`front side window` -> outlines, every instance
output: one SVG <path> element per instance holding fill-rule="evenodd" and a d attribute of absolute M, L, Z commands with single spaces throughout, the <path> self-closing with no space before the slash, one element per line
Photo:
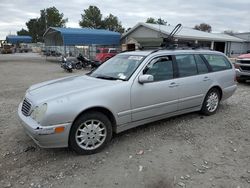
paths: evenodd
<path fill-rule="evenodd" d="M 205 58 L 208 62 L 212 69 L 212 71 L 220 71 L 225 70 L 233 68 L 232 67 L 230 63 L 224 56 L 220 55 L 208 54 L 210 55 L 204 55 Z"/>
<path fill-rule="evenodd" d="M 176 61 L 178 68 L 179 73 L 179 77 L 185 77 L 195 75 L 199 74 L 198 73 L 196 63 L 193 55 L 187 54 L 185 55 L 176 55 Z"/>
<path fill-rule="evenodd" d="M 170 56 L 163 56 L 165 57 L 161 57 L 153 59 L 146 67 L 143 71 L 143 74 L 149 74 L 154 76 L 154 81 L 161 81 L 166 80 L 173 79 L 173 64 L 172 57 Z"/>
<path fill-rule="evenodd" d="M 104 63 L 97 69 L 90 74 L 89 76 L 90 76 L 102 79 L 117 80 L 128 80 L 133 73 L 144 59 L 144 56 L 136 55 L 129 55 L 121 54 L 123 55 L 118 55 L 108 60 Z"/>

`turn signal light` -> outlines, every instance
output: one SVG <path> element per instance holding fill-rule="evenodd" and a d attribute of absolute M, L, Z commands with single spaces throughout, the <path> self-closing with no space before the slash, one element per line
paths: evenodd
<path fill-rule="evenodd" d="M 55 129 L 55 133 L 60 133 L 64 131 L 65 127 L 56 127 Z"/>

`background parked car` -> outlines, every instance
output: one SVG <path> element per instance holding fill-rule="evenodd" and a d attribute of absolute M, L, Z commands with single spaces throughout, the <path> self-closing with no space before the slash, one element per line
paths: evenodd
<path fill-rule="evenodd" d="M 235 64 L 234 64 L 236 71 L 236 78 L 238 82 L 243 83 L 247 81 L 248 80 L 250 80 L 250 54 L 243 54 L 239 56 L 238 57 Z"/>
<path fill-rule="evenodd" d="M 12 45 L 8 44 L 4 44 L 1 51 L 2 54 L 6 54 L 13 53 L 13 50 Z"/>
<path fill-rule="evenodd" d="M 30 49 L 32 48 L 29 48 L 27 44 L 20 43 L 22 44 L 19 45 L 19 49 L 18 49 L 20 53 L 24 53 L 25 52 L 26 53 L 33 50 Z"/>
<path fill-rule="evenodd" d="M 106 61 L 117 54 L 118 52 L 116 48 L 98 48 L 96 54 L 97 52 L 95 59 L 100 62 L 102 62 L 102 63 Z"/>

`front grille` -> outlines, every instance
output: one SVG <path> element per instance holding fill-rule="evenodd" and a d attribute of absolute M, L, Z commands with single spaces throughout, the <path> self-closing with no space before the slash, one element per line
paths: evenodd
<path fill-rule="evenodd" d="M 240 66 L 240 68 L 244 71 L 250 71 L 250 66 Z"/>
<path fill-rule="evenodd" d="M 250 60 L 240 60 L 239 63 L 244 64 L 250 64 Z"/>
<path fill-rule="evenodd" d="M 24 99 L 21 110 L 23 114 L 23 115 L 28 116 L 30 113 L 31 107 L 31 103 L 26 99 Z"/>

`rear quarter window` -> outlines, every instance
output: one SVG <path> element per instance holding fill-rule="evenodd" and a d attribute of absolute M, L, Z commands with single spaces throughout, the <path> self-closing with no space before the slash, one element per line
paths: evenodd
<path fill-rule="evenodd" d="M 225 57 L 221 55 L 207 54 L 208 55 L 203 55 L 211 67 L 212 69 L 212 71 L 221 71 L 225 70 L 230 69 L 232 68 L 231 64 Z"/>

